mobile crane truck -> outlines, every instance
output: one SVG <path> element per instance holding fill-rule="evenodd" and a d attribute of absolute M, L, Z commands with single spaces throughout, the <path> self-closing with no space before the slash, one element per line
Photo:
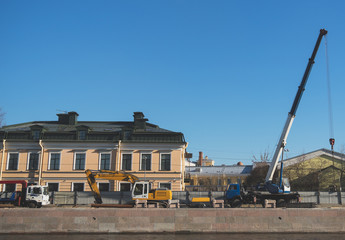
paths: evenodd
<path fill-rule="evenodd" d="M 5 192 L 0 192 L 0 204 L 9 204 L 13 206 L 17 206 L 33 208 L 40 208 L 44 205 L 50 205 L 49 197 L 48 188 L 47 186 L 33 185 L 28 186 L 27 181 L 23 180 L 13 180 L 11 181 L 0 181 L 0 184 L 21 184 L 21 191 Z"/>
<path fill-rule="evenodd" d="M 172 194 L 171 190 L 163 189 L 150 189 L 149 182 L 145 181 L 139 181 L 138 177 L 132 174 L 120 171 L 99 170 L 95 171 L 89 169 L 85 171 L 88 183 L 93 193 L 95 198 L 95 202 L 94 206 L 101 207 L 102 202 L 103 203 L 101 195 L 97 185 L 96 179 L 116 180 L 121 181 L 126 181 L 134 184 L 132 188 L 132 195 L 133 205 L 135 200 L 146 200 L 150 203 L 156 202 L 165 207 L 172 198 Z"/>
<path fill-rule="evenodd" d="M 226 192 L 226 202 L 232 207 L 239 207 L 243 204 L 249 204 L 257 202 L 263 204 L 264 204 L 265 200 L 275 200 L 278 207 L 282 207 L 291 202 L 295 201 L 299 201 L 300 195 L 297 193 L 291 193 L 289 181 L 287 178 L 283 178 L 283 164 L 281 161 L 280 180 L 278 185 L 273 183 L 272 181 L 274 173 L 277 167 L 278 161 L 286 144 L 286 140 L 288 136 L 291 126 L 296 115 L 296 112 L 306 85 L 310 73 L 320 44 L 322 39 L 327 33 L 326 29 L 321 29 L 312 54 L 311 58 L 310 58 L 296 95 L 291 109 L 289 113 L 280 138 L 278 143 L 268 171 L 266 177 L 264 186 L 268 192 L 264 192 L 254 191 L 246 192 L 241 188 L 240 184 L 230 184 Z"/>

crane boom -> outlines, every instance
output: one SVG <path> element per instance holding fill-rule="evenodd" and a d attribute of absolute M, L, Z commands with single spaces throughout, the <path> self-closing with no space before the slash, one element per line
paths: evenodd
<path fill-rule="evenodd" d="M 310 58 L 302 79 L 301 83 L 299 87 L 296 95 L 291 109 L 289 113 L 280 138 L 276 149 L 270 166 L 265 179 L 267 188 L 271 192 L 279 192 L 279 186 L 271 184 L 273 177 L 274 173 L 276 169 L 279 159 L 286 144 L 286 140 L 288 136 L 291 127 L 296 114 L 296 112 L 303 94 L 310 73 L 313 65 L 314 61 L 316 55 L 323 36 L 327 34 L 327 32 L 325 29 L 321 29 L 313 51 L 311 58 Z"/>

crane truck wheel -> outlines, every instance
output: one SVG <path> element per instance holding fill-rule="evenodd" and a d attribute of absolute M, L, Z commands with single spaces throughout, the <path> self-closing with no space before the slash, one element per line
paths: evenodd
<path fill-rule="evenodd" d="M 28 205 L 29 208 L 36 208 L 36 203 L 34 202 L 29 202 Z"/>
<path fill-rule="evenodd" d="M 235 199 L 231 204 L 230 202 L 230 206 L 233 208 L 240 208 L 242 205 L 242 201 L 239 199 Z"/>

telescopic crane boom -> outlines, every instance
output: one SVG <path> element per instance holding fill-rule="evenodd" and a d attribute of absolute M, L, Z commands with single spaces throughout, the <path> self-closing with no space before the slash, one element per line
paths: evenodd
<path fill-rule="evenodd" d="M 324 36 L 328 33 L 325 29 L 321 29 L 312 54 L 307 66 L 300 85 L 296 95 L 291 109 L 289 113 L 284 127 L 272 160 L 271 164 L 267 173 L 265 181 L 266 181 L 266 186 L 269 192 L 274 193 L 285 192 L 289 192 L 290 190 L 284 191 L 284 189 L 280 189 L 279 185 L 272 184 L 272 179 L 278 163 L 279 159 L 286 144 L 286 140 L 288 136 L 291 126 L 296 115 L 296 112 L 303 94 L 310 73 L 313 65 L 314 61 L 316 55 L 323 36 Z"/>

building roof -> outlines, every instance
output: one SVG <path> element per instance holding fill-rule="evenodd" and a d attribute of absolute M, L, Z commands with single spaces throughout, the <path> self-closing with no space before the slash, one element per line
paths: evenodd
<path fill-rule="evenodd" d="M 190 167 L 186 166 L 185 168 L 186 172 L 191 174 L 192 175 L 214 176 L 221 175 L 234 176 L 238 176 L 242 175 L 246 176 L 249 175 L 252 170 L 253 166 L 251 165 L 233 165 L 229 166 L 227 165 L 223 165 L 221 166 L 214 166 Z"/>
<path fill-rule="evenodd" d="M 83 140 L 90 140 L 94 141 L 99 140 L 110 140 L 114 141 L 119 140 L 126 142 L 164 142 L 185 143 L 184 135 L 180 132 L 176 132 L 161 128 L 157 125 L 148 123 L 148 119 L 144 119 L 143 113 L 139 112 L 134 113 L 134 121 L 78 121 L 77 118 L 80 115 L 75 112 L 70 112 L 66 114 L 57 114 L 59 118 L 58 121 L 35 121 L 0 127 L 0 139 L 25 140 L 32 140 L 32 132 L 36 130 L 40 131 L 40 139 L 49 140 L 78 140 L 78 131 L 87 131 L 87 138 Z"/>
<path fill-rule="evenodd" d="M 299 155 L 285 160 L 283 162 L 285 167 L 300 163 L 314 158 L 324 156 L 333 158 L 333 157 L 338 160 L 345 161 L 345 154 L 340 153 L 336 152 L 333 152 L 327 149 L 321 148 L 323 149 L 316 150 L 312 152 L 304 154 Z M 278 168 L 280 168 L 280 165 L 278 165 Z"/>

